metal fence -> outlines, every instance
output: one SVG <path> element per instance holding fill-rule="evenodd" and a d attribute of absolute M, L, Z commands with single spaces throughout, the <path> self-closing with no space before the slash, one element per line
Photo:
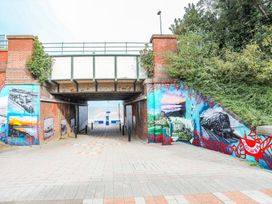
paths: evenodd
<path fill-rule="evenodd" d="M 0 34 L 0 49 L 6 49 L 7 47 L 7 42 L 6 38 L 4 34 Z"/>
<path fill-rule="evenodd" d="M 7 47 L 7 40 L 0 40 L 0 49 L 6 49 Z"/>
<path fill-rule="evenodd" d="M 56 42 L 54 43 L 43 43 L 44 49 L 49 55 L 86 55 L 90 54 L 92 55 L 99 54 L 97 55 L 111 54 L 109 55 L 116 54 L 121 54 L 128 55 L 130 54 L 135 55 L 139 55 L 141 50 L 143 50 L 146 46 L 151 49 L 151 44 L 143 42 Z"/>

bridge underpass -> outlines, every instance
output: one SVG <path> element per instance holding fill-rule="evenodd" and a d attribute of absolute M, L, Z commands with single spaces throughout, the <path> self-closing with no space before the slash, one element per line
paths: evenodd
<path fill-rule="evenodd" d="M 124 101 L 125 107 L 130 112 L 124 111 L 128 120 L 121 124 L 123 128 L 124 125 L 130 132 L 134 132 L 132 125 L 132 107 L 130 106 L 133 102 L 145 100 L 144 93 L 144 81 L 147 77 L 145 70 L 140 65 L 140 50 L 144 48 L 146 43 L 77 43 L 62 43 L 60 44 L 54 43 L 44 44 L 46 51 L 52 56 L 54 61 L 52 69 L 52 74 L 48 84 L 49 92 L 57 98 L 68 101 L 79 103 L 86 103 L 89 101 L 105 101 L 120 100 Z"/>

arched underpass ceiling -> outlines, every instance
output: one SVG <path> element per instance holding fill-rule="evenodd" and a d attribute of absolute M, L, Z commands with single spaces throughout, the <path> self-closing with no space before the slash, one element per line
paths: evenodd
<path fill-rule="evenodd" d="M 122 100 L 126 101 L 131 100 L 137 97 L 142 93 L 140 92 L 116 92 L 98 92 L 94 93 L 55 93 L 53 94 L 57 97 L 60 97 L 67 100 L 75 101 L 92 101 L 111 100 Z"/>

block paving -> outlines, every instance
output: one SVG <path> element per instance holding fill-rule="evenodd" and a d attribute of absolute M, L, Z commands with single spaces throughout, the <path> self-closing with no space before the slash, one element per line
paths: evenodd
<path fill-rule="evenodd" d="M 77 139 L 73 138 L 61 140 L 38 146 L 13 148 L 9 151 L 0 152 L 0 203 L 18 203 L 23 204 L 42 203 L 74 203 L 95 204 L 110 203 L 161 204 L 168 203 L 172 204 L 193 203 L 272 203 L 272 172 L 255 166 L 250 166 L 248 162 L 213 151 L 183 143 L 175 143 L 169 146 L 163 146 L 159 144 L 149 144 L 145 141 L 134 137 L 131 142 L 127 142 L 127 136 L 122 136 L 118 127 L 94 127 L 94 131 L 90 131 L 90 135 L 78 135 Z"/>

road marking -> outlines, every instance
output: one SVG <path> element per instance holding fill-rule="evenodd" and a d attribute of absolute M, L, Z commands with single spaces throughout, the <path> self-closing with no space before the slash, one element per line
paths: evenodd
<path fill-rule="evenodd" d="M 249 197 L 254 200 L 260 203 L 272 203 L 272 198 L 261 192 L 259 191 L 254 190 L 250 191 L 241 191 L 241 192 Z"/>
<path fill-rule="evenodd" d="M 142 197 L 135 197 L 135 204 L 146 204 L 145 199 Z"/>
<path fill-rule="evenodd" d="M 214 195 L 220 200 L 224 203 L 227 204 L 235 204 L 235 202 L 230 199 L 222 193 L 218 192 L 212 194 Z"/>
<path fill-rule="evenodd" d="M 179 196 L 174 196 L 178 203 L 181 204 L 189 204 L 189 203 L 183 195 L 177 195 Z"/>

